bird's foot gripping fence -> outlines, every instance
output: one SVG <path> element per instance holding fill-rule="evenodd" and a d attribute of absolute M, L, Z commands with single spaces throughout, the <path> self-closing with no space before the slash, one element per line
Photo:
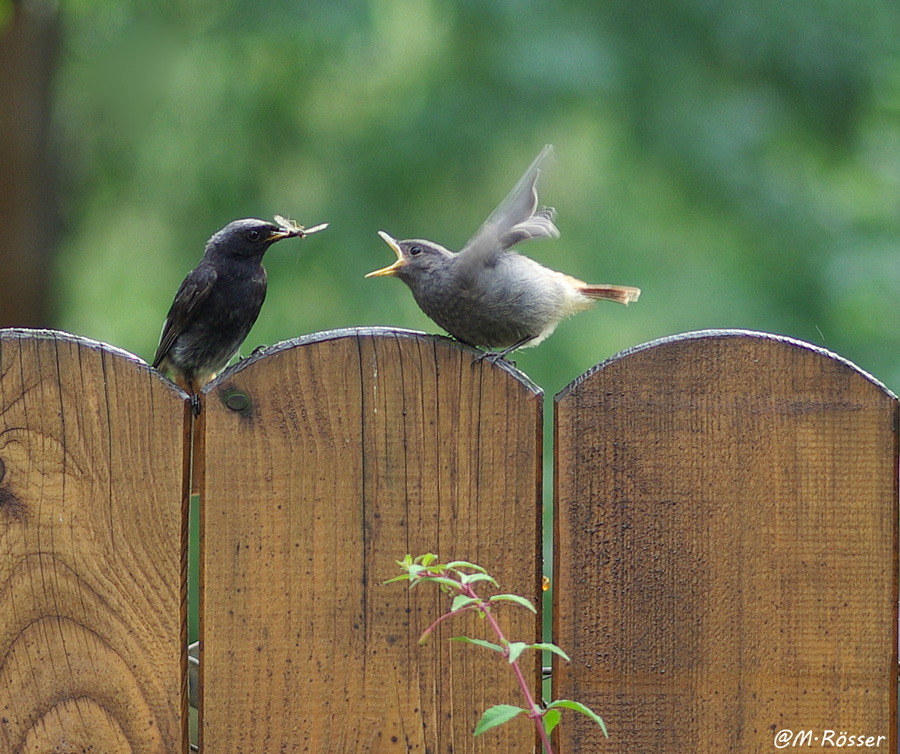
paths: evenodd
<path fill-rule="evenodd" d="M 270 348 L 226 371 L 201 392 L 201 414 L 193 419 L 189 398 L 142 361 L 108 346 L 55 332 L 14 330 L 0 332 L 0 752 L 179 752 L 187 749 L 186 584 L 190 490 L 199 491 L 200 746 L 206 752 L 529 752 L 537 743 L 526 716 L 472 738 L 480 712 L 522 693 L 471 646 L 440 640 L 456 633 L 478 638 L 484 622 L 466 615 L 422 649 L 415 642 L 443 609 L 441 594 L 383 586 L 405 553 L 437 551 L 442 559 L 481 563 L 509 591 L 540 603 L 544 394 L 505 362 L 471 364 L 476 353 L 445 338 L 387 330 L 360 329 L 322 333 Z M 844 359 L 805 344 L 764 334 L 727 331 L 688 334 L 639 347 L 598 365 L 559 393 L 554 401 L 554 531 L 552 637 L 572 658 L 553 667 L 553 698 L 579 699 L 603 717 L 609 740 L 592 720 L 572 718 L 557 729 L 556 752 L 757 752 L 854 740 L 855 750 L 897 751 L 897 399 Z M 540 638 L 541 616 L 512 608 L 502 616 L 510 636 Z M 540 656 L 520 667 L 540 696 Z"/>

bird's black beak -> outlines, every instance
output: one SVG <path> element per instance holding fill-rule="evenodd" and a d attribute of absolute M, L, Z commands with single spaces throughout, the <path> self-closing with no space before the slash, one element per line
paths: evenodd
<path fill-rule="evenodd" d="M 381 276 L 395 276 L 400 268 L 407 264 L 403 256 L 403 254 L 398 242 L 394 238 L 384 231 L 378 231 L 378 234 L 391 248 L 395 252 L 397 259 L 394 263 L 386 267 L 371 272 L 365 275 L 366 278 Z"/>
<path fill-rule="evenodd" d="M 279 229 L 271 232 L 267 238 L 265 239 L 266 243 L 273 243 L 280 240 L 294 236 L 299 234 L 293 231 L 285 229 Z"/>

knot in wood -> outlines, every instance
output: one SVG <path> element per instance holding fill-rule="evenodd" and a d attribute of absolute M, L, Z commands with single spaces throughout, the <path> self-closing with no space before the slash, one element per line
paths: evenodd
<path fill-rule="evenodd" d="M 227 391 L 223 397 L 223 401 L 226 407 L 231 410 L 240 413 L 248 413 L 251 407 L 251 399 L 246 393 L 235 390 Z"/>

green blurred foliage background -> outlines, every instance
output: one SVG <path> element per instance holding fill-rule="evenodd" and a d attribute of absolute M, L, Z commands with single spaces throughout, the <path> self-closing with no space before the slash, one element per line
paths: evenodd
<path fill-rule="evenodd" d="M 62 185 L 63 236 L 54 280 L 58 327 L 123 347 L 150 360 L 171 298 L 212 232 L 236 217 L 287 215 L 305 224 L 331 222 L 325 234 L 275 245 L 266 258 L 270 282 L 267 302 L 243 350 L 336 326 L 389 325 L 436 332 L 400 281 L 362 278 L 394 258 L 375 232 L 429 238 L 459 249 L 547 141 L 557 147 L 555 164 L 543 182 L 542 201 L 557 208 L 561 240 L 527 245 L 521 250 L 544 263 L 590 281 L 638 285 L 645 293 L 631 308 L 605 304 L 562 324 L 552 339 L 514 359 L 550 396 L 586 369 L 621 349 L 668 334 L 704 328 L 740 327 L 786 334 L 834 349 L 898 391 L 900 372 L 897 299 L 900 275 L 900 6 L 895 0 L 765 0 L 737 5 L 710 0 L 532 2 L 528 0 L 370 0 L 259 3 L 245 0 L 62 0 L 63 42 L 55 84 L 53 116 Z"/>

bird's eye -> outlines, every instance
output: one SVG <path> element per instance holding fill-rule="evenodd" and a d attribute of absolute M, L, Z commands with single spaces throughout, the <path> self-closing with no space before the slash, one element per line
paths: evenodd
<path fill-rule="evenodd" d="M 252 229 L 247 231 L 246 238 L 251 242 L 255 242 L 259 240 L 261 236 L 260 230 Z"/>
<path fill-rule="evenodd" d="M 423 252 L 423 247 L 417 244 L 413 244 L 409 249 L 410 256 L 417 256 Z"/>

